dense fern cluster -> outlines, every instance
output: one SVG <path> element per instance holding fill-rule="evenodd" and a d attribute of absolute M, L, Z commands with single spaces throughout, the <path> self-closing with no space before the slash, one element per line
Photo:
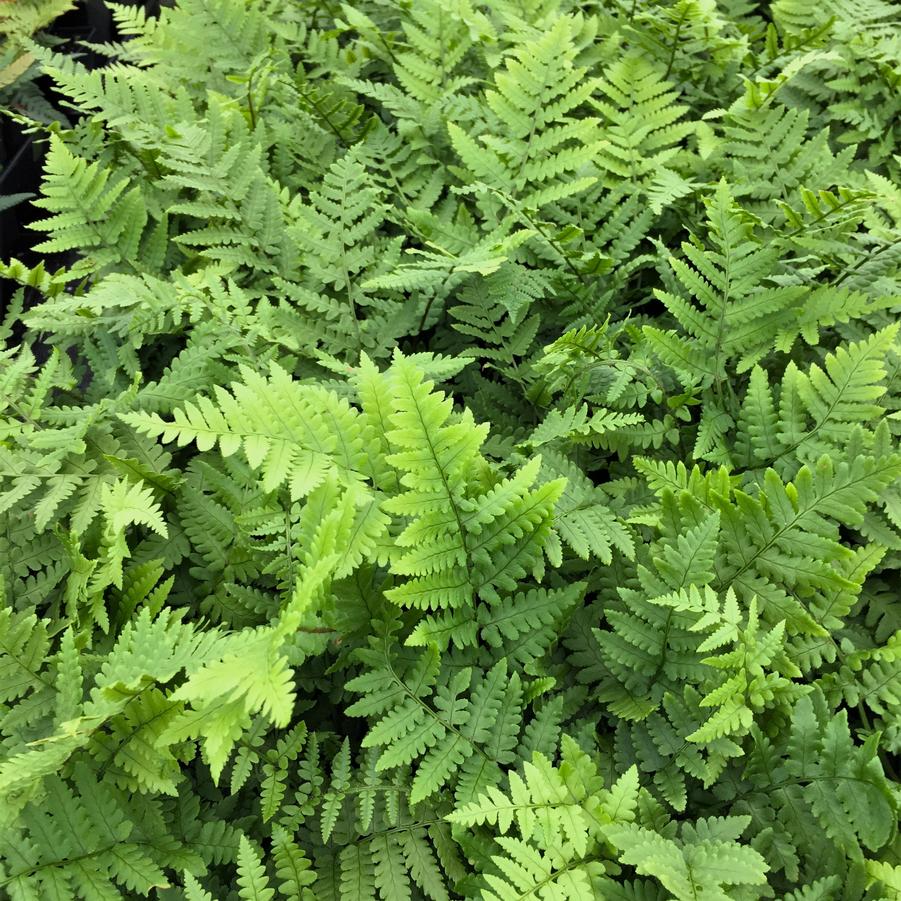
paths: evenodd
<path fill-rule="evenodd" d="M 24 45 L 71 109 L 71 126 L 45 126 L 46 165 L 33 228 L 35 259 L 0 263 L 13 292 L 0 359 L 0 896 L 18 901 L 155 897 L 166 901 L 451 901 L 665 901 L 876 901 L 901 897 L 901 603 L 898 592 L 901 557 L 901 188 L 901 13 L 891 0 L 430 0 L 333 2 L 256 0 L 180 0 L 151 19 L 137 6 L 110 4 L 123 41 L 93 47 L 110 61 L 97 69 L 33 43 Z"/>

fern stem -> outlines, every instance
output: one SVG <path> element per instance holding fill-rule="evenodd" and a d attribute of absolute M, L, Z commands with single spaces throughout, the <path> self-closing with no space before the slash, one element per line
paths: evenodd
<path fill-rule="evenodd" d="M 895 769 L 890 755 L 880 748 L 879 758 L 885 772 L 890 778 L 896 782 L 901 781 L 901 777 Z"/>
<path fill-rule="evenodd" d="M 487 761 L 497 763 L 496 759 L 492 757 L 480 746 L 445 719 L 434 709 L 411 690 L 395 670 L 388 648 L 388 640 L 386 635 L 383 652 L 386 666 L 394 677 L 397 683 L 408 697 L 422 707 L 426 712 L 430 716 L 443 726 L 449 732 L 457 736 L 470 745 L 476 753 L 480 754 Z"/>
<path fill-rule="evenodd" d="M 683 10 L 682 14 L 678 22 L 670 51 L 669 61 L 663 77 L 664 81 L 668 80 L 671 73 L 683 24 L 687 16 L 687 5 Z"/>
<path fill-rule="evenodd" d="M 104 747 L 104 751 L 109 751 L 109 755 L 105 761 L 98 766 L 97 774 L 98 780 L 102 780 L 117 754 L 133 740 L 144 729 L 158 718 L 166 715 L 168 709 L 164 708 L 147 720 L 142 721 L 135 730 L 122 737 L 113 747 L 112 751 Z M 131 696 L 130 701 L 140 698 L 148 689 L 156 687 L 159 683 L 154 678 Z M 101 721 L 93 731 L 97 731 L 103 724 Z"/>
<path fill-rule="evenodd" d="M 528 226 L 534 229 L 561 258 L 565 266 L 576 278 L 583 287 L 587 287 L 587 283 L 583 274 L 575 266 L 559 245 L 546 231 L 539 222 L 535 221 L 526 211 L 521 208 L 512 196 L 507 196 L 503 192 L 494 190 L 502 199 L 509 203 L 516 213 L 522 217 Z M 593 319 L 594 311 L 586 306 L 583 298 L 567 284 L 565 287 L 581 312 L 588 319 Z"/>
<path fill-rule="evenodd" d="M 432 295 L 427 302 L 425 308 L 418 324 L 417 333 L 422 333 L 430 311 L 435 301 L 446 287 L 453 273 L 449 272 L 440 285 L 440 290 L 434 290 Z M 440 322 L 440 314 L 439 319 Z"/>
<path fill-rule="evenodd" d="M 793 529 L 799 521 L 803 520 L 809 513 L 838 491 L 838 487 L 815 497 L 808 505 L 799 504 L 796 514 L 790 519 L 786 521 L 761 547 L 755 549 L 754 554 L 730 577 L 730 581 L 734 582 L 751 567 L 758 558 L 772 547 L 778 543 L 782 536 Z M 853 481 L 849 480 L 840 486 L 843 490 L 854 484 L 864 481 L 864 476 Z"/>
<path fill-rule="evenodd" d="M 341 146 L 346 148 L 348 143 L 344 136 L 332 120 L 328 113 L 323 110 L 314 90 L 308 95 L 301 93 L 304 98 L 315 110 L 320 119 L 325 122 L 336 137 Z"/>
<path fill-rule="evenodd" d="M 449 486 L 446 475 L 434 446 L 430 432 L 423 418 L 418 404 L 414 404 L 417 416 L 420 422 L 423 436 L 436 467 L 440 475 L 444 491 L 458 528 L 461 546 L 464 553 L 465 563 L 467 572 L 471 573 L 474 569 L 469 548 L 466 539 L 466 534 L 458 507 Z"/>
<path fill-rule="evenodd" d="M 901 239 L 895 239 L 872 254 L 864 254 L 855 264 L 844 271 L 832 284 L 833 287 L 837 287 L 849 276 L 858 269 L 865 263 L 874 259 L 884 252 L 892 249 L 900 243 Z"/>
<path fill-rule="evenodd" d="M 255 132 L 257 121 L 253 98 L 253 80 L 255 72 L 253 70 L 248 77 L 247 102 L 248 106 L 248 111 L 250 122 L 251 130 Z"/>
<path fill-rule="evenodd" d="M 856 373 L 856 369 L 868 359 L 863 357 L 856 362 L 854 369 L 850 370 L 850 373 L 846 373 L 845 381 L 830 404 L 814 427 L 808 431 L 776 457 L 770 462 L 775 462 L 784 458 L 788 455 L 793 453 L 799 447 L 818 433 L 821 428 L 828 423 L 836 407 L 841 403 L 843 394 L 848 381 L 852 375 Z"/>
<path fill-rule="evenodd" d="M 803 232 L 809 231 L 814 227 L 831 217 L 845 208 L 857 202 L 858 198 L 852 197 L 843 201 L 834 207 L 830 207 L 827 211 L 782 236 L 790 240 Z"/>
<path fill-rule="evenodd" d="M 427 302 L 417 327 L 417 334 L 421 333 L 424 329 L 426 322 L 432 306 L 437 296 L 437 292 L 434 292 Z"/>
<path fill-rule="evenodd" d="M 356 345 L 357 361 L 359 361 L 362 351 L 362 342 L 361 333 L 356 306 L 353 295 L 353 290 L 352 281 L 346 259 L 346 255 L 348 247 L 345 241 L 345 233 L 342 228 L 341 239 L 341 254 L 342 266 L 345 284 L 345 288 L 354 330 Z M 344 205 L 342 197 L 342 206 Z"/>

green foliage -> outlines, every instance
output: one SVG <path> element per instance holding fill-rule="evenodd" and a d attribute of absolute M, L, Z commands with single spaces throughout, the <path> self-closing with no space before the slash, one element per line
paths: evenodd
<path fill-rule="evenodd" d="M 20 92 L 23 86 L 19 79 L 25 80 L 34 63 L 34 57 L 28 50 L 28 42 L 37 36 L 55 20 L 73 7 L 73 0 L 21 0 L 21 2 L 6 2 L 0 9 L 0 98 L 14 97 L 13 88 Z M 19 103 L 27 99 L 27 94 L 16 97 Z M 0 204 L 0 209 L 6 208 Z"/>
<path fill-rule="evenodd" d="M 271 0 L 179 0 L 151 18 L 140 6 L 110 4 L 122 42 L 93 48 L 111 62 L 97 70 L 32 41 L 26 61 L 50 80 L 73 116 L 48 128 L 41 195 L 33 202 L 34 260 L 0 263 L 3 283 L 17 286 L 0 331 L 0 898 L 191 901 L 524 901 L 528 899 L 882 901 L 901 892 L 898 762 L 901 739 L 901 479 L 898 309 L 901 292 L 897 9 L 881 0 L 600 2 L 481 0 L 277 4 Z"/>

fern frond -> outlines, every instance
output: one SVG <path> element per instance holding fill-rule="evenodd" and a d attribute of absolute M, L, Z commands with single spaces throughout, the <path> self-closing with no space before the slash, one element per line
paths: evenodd
<path fill-rule="evenodd" d="M 98 163 L 90 163 L 72 154 L 59 138 L 52 137 L 46 161 L 42 197 L 33 204 L 53 214 L 33 223 L 32 228 L 49 233 L 49 237 L 36 246 L 39 253 L 61 253 L 77 248 L 83 249 L 87 257 L 77 270 L 85 274 L 101 271 L 114 264 L 130 263 L 137 258 L 138 247 L 148 216 L 139 186 L 131 187 L 125 177 L 113 174 Z"/>
<path fill-rule="evenodd" d="M 493 89 L 486 93 L 486 103 L 494 118 L 485 132 L 475 137 L 453 122 L 447 124 L 451 142 L 460 159 L 477 180 L 508 193 L 529 207 L 539 207 L 551 200 L 557 201 L 582 191 L 594 183 L 594 175 L 581 175 L 596 156 L 601 143 L 597 119 L 575 117 L 572 113 L 588 100 L 595 87 L 585 69 L 574 65 L 577 50 L 573 42 L 574 22 L 561 16 L 543 35 L 518 46 L 506 60 L 505 70 L 496 74 Z M 554 191 L 555 184 L 562 180 L 567 183 Z"/>
<path fill-rule="evenodd" d="M 218 444 L 223 455 L 229 456 L 242 448 L 251 467 L 262 470 L 264 490 L 273 490 L 288 482 L 294 499 L 303 497 L 321 483 L 327 473 L 334 472 L 347 484 L 363 479 L 366 467 L 357 414 L 345 401 L 326 389 L 298 384 L 279 366 L 272 364 L 268 379 L 246 367 L 241 368 L 242 382 L 233 383 L 230 391 L 217 387 L 215 403 L 206 397 L 177 410 L 172 421 L 166 421 L 156 414 L 134 413 L 121 414 L 123 420 L 145 434 L 183 445 L 193 441 L 203 451 Z"/>
<path fill-rule="evenodd" d="M 720 385 L 726 375 L 726 361 L 739 354 L 738 372 L 748 369 L 772 347 L 777 333 L 796 317 L 795 307 L 806 291 L 799 287 L 771 287 L 764 284 L 778 256 L 773 248 L 761 246 L 753 237 L 750 225 L 736 206 L 724 180 L 707 206 L 709 236 L 715 248 L 705 252 L 697 244 L 686 242 L 681 245 L 685 259 L 670 258 L 669 263 L 684 292 L 682 296 L 657 289 L 656 294 L 690 337 L 683 339 L 664 335 L 655 329 L 646 329 L 647 337 L 666 362 L 693 375 L 703 385 Z"/>

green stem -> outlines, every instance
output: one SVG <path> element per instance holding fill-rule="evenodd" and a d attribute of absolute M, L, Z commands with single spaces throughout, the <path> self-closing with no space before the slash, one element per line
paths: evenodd
<path fill-rule="evenodd" d="M 683 24 L 687 15 L 687 6 L 683 12 L 678 22 L 671 49 L 668 63 L 663 80 L 668 80 L 674 63 L 675 56 Z"/>

